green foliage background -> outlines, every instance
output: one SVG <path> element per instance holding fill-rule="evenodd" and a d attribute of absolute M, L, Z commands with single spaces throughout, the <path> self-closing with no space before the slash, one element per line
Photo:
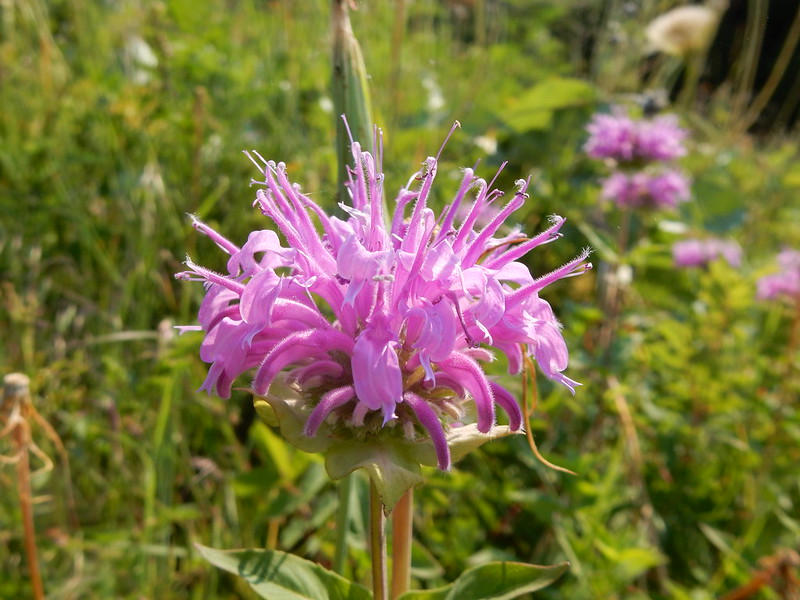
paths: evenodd
<path fill-rule="evenodd" d="M 324 205 L 335 198 L 334 116 L 330 113 L 328 7 L 324 2 L 9 0 L 0 4 L 0 367 L 30 375 L 37 409 L 64 440 L 70 472 L 42 428 L 32 425 L 33 438 L 56 462 L 56 469 L 35 475 L 37 543 L 50 598 L 248 598 L 248 589 L 205 564 L 192 543 L 224 548 L 271 545 L 328 565 L 333 553 L 336 494 L 318 459 L 287 447 L 268 426 L 252 421 L 251 398 L 241 393 L 226 401 L 194 392 L 205 377 L 196 335 L 175 336 L 173 324 L 193 324 L 203 289 L 172 279 L 187 252 L 202 264 L 220 268 L 221 254 L 192 231 L 186 213 L 196 214 L 236 242 L 265 223 L 251 207 L 253 167 L 240 152 L 249 148 L 288 164 L 290 175 Z M 784 246 L 800 247 L 800 160 L 793 138 L 779 134 L 756 140 L 736 130 L 736 104 L 723 90 L 681 113 L 692 133 L 691 154 L 681 164 L 694 178 L 694 201 L 674 215 L 645 215 L 635 223 L 635 242 L 626 260 L 634 267 L 613 346 L 604 355 L 592 341 L 606 316 L 598 310 L 594 274 L 564 283 L 549 292 L 573 354 L 569 374 L 584 384 L 575 397 L 540 380 L 540 401 L 532 427 L 546 457 L 579 473 L 575 478 L 548 470 L 535 459 L 522 438 L 491 443 L 445 474 L 434 472 L 417 494 L 415 585 L 441 586 L 469 566 L 504 558 L 542 564 L 571 560 L 570 572 L 536 598 L 712 599 L 749 581 L 764 559 L 800 547 L 800 428 L 796 306 L 756 301 L 754 281 L 774 267 L 774 254 Z M 565 239 L 530 257 L 532 270 L 545 273 L 589 243 L 596 247 L 595 265 L 613 262 L 614 217 L 597 208 L 599 167 L 581 156 L 585 124 L 593 112 L 640 93 L 643 24 L 670 3 L 643 1 L 633 15 L 600 0 L 426 2 L 362 2 L 351 18 L 366 59 L 376 119 L 384 131 L 387 190 L 397 189 L 428 155 L 435 154 L 454 119 L 464 125 L 444 150 L 436 191 L 441 202 L 454 190 L 459 167 L 476 164 L 486 178 L 508 159 L 498 187 L 533 173 L 533 196 L 518 218 L 531 233 L 554 211 L 569 217 Z M 0 465 L 0 599 L 29 595 L 14 466 Z M 746 256 L 741 269 L 713 263 L 707 271 L 674 271 L 669 247 L 678 237 L 662 226 L 664 219 L 683 222 L 696 236 L 708 232 L 740 241 Z M 365 488 L 358 481 L 349 573 L 359 581 L 369 577 L 364 538 Z M 4 437 L 0 453 L 13 455 L 11 440 Z M 778 592 L 763 588 L 760 598 L 779 598 Z"/>

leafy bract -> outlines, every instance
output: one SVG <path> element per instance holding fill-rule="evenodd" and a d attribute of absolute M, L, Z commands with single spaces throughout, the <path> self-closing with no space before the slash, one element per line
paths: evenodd
<path fill-rule="evenodd" d="M 306 452 L 325 454 L 325 466 L 329 476 L 334 480 L 342 478 L 357 469 L 364 469 L 375 484 L 386 511 L 390 511 L 405 491 L 423 483 L 422 466 L 437 466 L 437 457 L 433 443 L 427 438 L 413 441 L 405 439 L 398 432 L 387 428 L 372 437 L 345 437 L 335 434 L 326 424 L 322 425 L 314 436 L 307 436 L 302 432 L 310 410 L 306 399 L 291 386 L 275 383 L 267 397 L 256 397 L 255 406 L 258 414 L 267 424 L 280 427 L 281 433 L 289 443 Z M 452 461 L 456 461 L 488 441 L 515 433 L 507 426 L 496 426 L 486 433 L 479 432 L 475 424 L 452 428 L 446 433 Z"/>

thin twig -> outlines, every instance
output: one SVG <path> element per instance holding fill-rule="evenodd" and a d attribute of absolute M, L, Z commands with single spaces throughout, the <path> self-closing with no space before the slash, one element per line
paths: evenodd
<path fill-rule="evenodd" d="M 552 463 L 544 458 L 539 451 L 534 439 L 530 422 L 530 418 L 535 411 L 538 403 L 538 393 L 536 383 L 536 372 L 534 363 L 528 356 L 524 356 L 525 364 L 525 368 L 522 379 L 522 405 L 526 436 L 530 447 L 535 456 L 545 465 L 555 470 L 573 475 L 577 474 L 570 470 Z M 531 383 L 530 387 L 532 399 L 530 410 L 528 404 L 528 375 L 531 379 Z"/>

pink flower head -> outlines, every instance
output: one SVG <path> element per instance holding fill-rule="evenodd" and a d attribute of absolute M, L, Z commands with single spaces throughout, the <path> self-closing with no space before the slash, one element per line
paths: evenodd
<path fill-rule="evenodd" d="M 324 422 L 343 435 L 374 433 L 393 428 L 407 437 L 426 436 L 433 442 L 440 469 L 449 469 L 451 461 L 445 431 L 463 421 L 468 399 L 474 403 L 478 431 L 487 432 L 495 425 L 495 404 L 507 412 L 512 429 L 521 427 L 521 411 L 508 391 L 485 375 L 480 363 L 492 360 L 491 348 L 507 353 L 511 372 L 520 372 L 525 354 L 535 359 L 545 374 L 573 391 L 577 383 L 562 374 L 569 360 L 560 325 L 539 292 L 552 282 L 589 270 L 588 251 L 548 274 L 535 279 L 519 259 L 535 247 L 557 240 L 565 219 L 552 216 L 549 228 L 531 239 L 517 232 L 495 238 L 502 225 L 526 200 L 527 181 L 519 180 L 510 201 L 467 168 L 454 199 L 437 217 L 427 203 L 438 168 L 438 158 L 429 157 L 396 198 L 394 215 L 385 215 L 380 154 L 375 158 L 353 141 L 349 189 L 352 206 L 342 206 L 348 216 L 345 220 L 329 215 L 288 178 L 285 165 L 263 159 L 258 153 L 247 154 L 264 177 L 254 203 L 278 228 L 287 246 L 270 230 L 256 231 L 241 249 L 196 219 L 193 225 L 229 255 L 226 274 L 215 273 L 187 260 L 188 269 L 176 277 L 204 282 L 207 291 L 198 316 L 205 335 L 200 356 L 211 365 L 202 389 L 228 397 L 235 378 L 255 368 L 252 391 L 264 397 L 278 376 L 294 384 L 308 402 L 304 434 L 313 437 Z"/>
<path fill-rule="evenodd" d="M 781 270 L 779 272 L 761 277 L 757 282 L 757 295 L 758 299 L 793 298 L 800 299 L 800 251 L 786 249 L 779 253 L 777 259 Z"/>
<path fill-rule="evenodd" d="M 672 247 L 673 260 L 677 267 L 701 267 L 719 258 L 723 259 L 734 267 L 741 266 L 742 252 L 741 247 L 735 242 L 712 239 L 704 240 L 688 240 L 677 242 Z"/>
<path fill-rule="evenodd" d="M 682 172 L 675 170 L 665 170 L 662 172 L 650 177 L 647 185 L 649 194 L 653 204 L 658 208 L 665 208 L 669 209 L 674 208 L 679 204 L 687 201 L 691 198 L 690 181 Z"/>
<path fill-rule="evenodd" d="M 586 128 L 590 135 L 584 146 L 584 151 L 591 157 L 597 159 L 604 159 L 609 158 L 621 161 L 631 161 L 634 157 L 637 144 L 637 126 L 635 121 L 628 116 L 624 110 L 616 106 L 611 114 L 596 113 Z"/>
<path fill-rule="evenodd" d="M 624 109 L 618 106 L 613 108 L 611 114 L 596 113 L 586 128 L 590 136 L 584 145 L 584 151 L 591 157 L 597 159 L 612 159 L 623 163 L 636 160 L 645 161 L 670 161 L 685 155 L 687 151 L 683 143 L 689 133 L 678 125 L 677 118 L 673 115 L 663 115 L 651 119 L 635 120 L 628 116 Z"/>
<path fill-rule="evenodd" d="M 672 170 L 666 170 L 659 173 L 652 174 L 646 171 L 637 172 L 631 175 L 620 172 L 614 172 L 602 182 L 601 197 L 606 200 L 611 200 L 620 207 L 644 207 L 670 209 L 689 199 L 691 195 L 690 188 L 690 183 L 687 177 L 678 171 Z"/>
<path fill-rule="evenodd" d="M 673 115 L 662 115 L 649 120 L 644 120 L 637 123 L 635 149 L 634 154 L 643 160 L 658 161 L 668 161 L 681 157 L 686 154 L 686 149 L 683 143 L 689 133 L 678 125 L 677 117 Z"/>

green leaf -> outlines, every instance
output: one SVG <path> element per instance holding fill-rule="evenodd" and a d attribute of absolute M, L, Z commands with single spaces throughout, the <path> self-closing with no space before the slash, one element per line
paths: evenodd
<path fill-rule="evenodd" d="M 372 595 L 367 589 L 323 568 L 318 564 L 284 552 L 264 550 L 218 550 L 195 544 L 201 555 L 210 563 L 226 571 L 241 576 L 260 597 L 270 600 L 372 600 Z"/>
<path fill-rule="evenodd" d="M 412 543 L 411 573 L 414 578 L 420 580 L 428 580 L 442 577 L 444 573 L 444 569 L 430 551 L 417 540 L 413 540 Z"/>
<path fill-rule="evenodd" d="M 664 564 L 668 561 L 663 555 L 654 549 L 648 548 L 625 548 L 619 552 L 619 561 L 615 566 L 615 570 L 621 578 L 628 581 L 632 581 L 654 567 Z"/>
<path fill-rule="evenodd" d="M 263 495 L 265 489 L 271 489 L 279 482 L 279 475 L 277 469 L 270 463 L 266 465 L 252 470 L 237 474 L 234 479 L 233 484 L 233 489 L 238 497 L 246 497 Z"/>
<path fill-rule="evenodd" d="M 280 488 L 277 494 L 267 505 L 263 510 L 262 516 L 268 519 L 287 516 L 296 510 L 300 506 L 306 504 L 319 495 L 322 489 L 327 482 L 327 478 L 321 465 L 312 463 L 298 484 Z M 262 494 L 264 489 L 269 488 L 262 488 Z"/>
<path fill-rule="evenodd" d="M 503 114 L 503 119 L 508 126 L 519 134 L 527 131 L 546 129 L 550 125 L 555 110 L 585 105 L 594 101 L 596 93 L 592 85 L 579 79 L 556 77 L 552 77 L 544 80 L 530 88 L 511 101 L 507 111 Z"/>
<path fill-rule="evenodd" d="M 541 589 L 549 585 L 561 576 L 569 566 L 569 562 L 551 566 L 543 566 L 512 562 L 495 562 L 466 570 L 455 582 L 446 586 L 431 590 L 410 591 L 400 596 L 399 600 L 509 600 Z"/>
<path fill-rule="evenodd" d="M 615 263 L 620 259 L 614 247 L 615 243 L 609 236 L 601 234 L 585 222 L 578 222 L 577 227 L 588 239 L 593 249 L 598 252 L 601 259 L 607 262 Z"/>

